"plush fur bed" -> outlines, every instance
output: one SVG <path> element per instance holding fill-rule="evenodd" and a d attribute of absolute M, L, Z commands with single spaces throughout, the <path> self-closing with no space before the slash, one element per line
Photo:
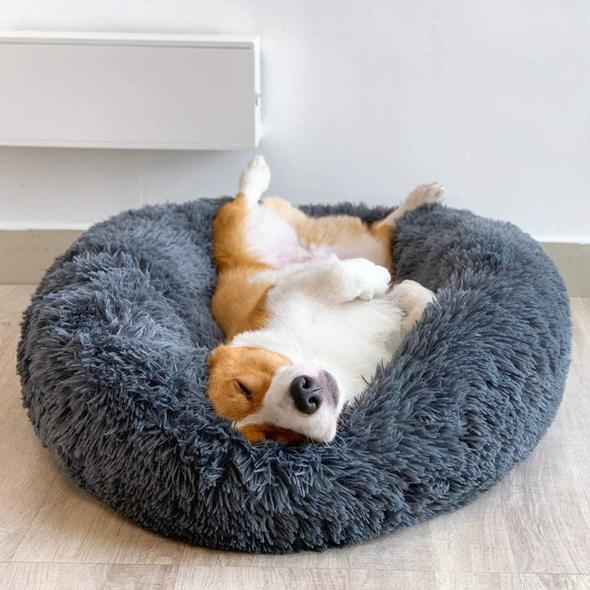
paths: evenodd
<path fill-rule="evenodd" d="M 468 212 L 435 206 L 406 215 L 393 242 L 396 279 L 412 278 L 437 292 L 440 305 L 428 309 L 418 328 L 404 342 L 393 361 L 378 374 L 359 403 L 345 411 L 338 437 L 329 445 L 282 446 L 270 441 L 252 447 L 212 412 L 206 393 L 208 352 L 222 337 L 208 310 L 216 273 L 211 258 L 211 221 L 222 200 L 203 200 L 183 205 L 168 205 L 127 212 L 90 229 L 49 269 L 25 315 L 17 358 L 25 405 L 37 434 L 79 485 L 136 522 L 161 533 L 204 546 L 258 552 L 287 552 L 355 543 L 464 505 L 496 482 L 532 451 L 554 416 L 561 398 L 570 355 L 569 303 L 560 276 L 537 244 L 513 225 L 485 220 Z M 312 213 L 353 212 L 373 220 L 384 211 L 344 205 L 308 208 Z"/>

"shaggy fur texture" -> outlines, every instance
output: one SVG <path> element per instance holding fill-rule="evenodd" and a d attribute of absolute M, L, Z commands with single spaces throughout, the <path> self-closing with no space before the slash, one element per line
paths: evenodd
<path fill-rule="evenodd" d="M 216 273 L 211 260 L 211 222 L 221 200 L 203 200 L 183 205 L 167 205 L 128 212 L 93 227 L 53 264 L 38 289 L 24 319 L 17 359 L 25 403 L 36 432 L 78 484 L 136 522 L 164 534 L 213 548 L 281 553 L 357 542 L 462 506 L 495 483 L 531 452 L 552 420 L 560 401 L 570 356 L 570 325 L 568 301 L 560 276 L 537 244 L 514 226 L 482 219 L 468 212 L 434 206 L 411 213 L 400 222 L 394 247 L 396 279 L 411 278 L 436 291 L 440 305 L 428 309 L 418 329 L 409 335 L 388 368 L 381 369 L 358 404 L 345 410 L 339 435 L 331 445 L 282 446 L 270 441 L 251 447 L 225 420 L 213 414 L 205 389 L 207 355 L 222 337 L 208 310 Z M 339 211 L 377 219 L 385 210 L 344 205 L 332 208 L 317 206 L 306 209 L 316 215 Z"/>

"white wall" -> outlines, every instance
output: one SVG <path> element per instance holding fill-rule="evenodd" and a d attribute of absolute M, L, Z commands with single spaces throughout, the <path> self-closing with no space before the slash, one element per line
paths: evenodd
<path fill-rule="evenodd" d="M 263 45 L 263 98 L 265 137 L 259 148 L 268 158 L 273 170 L 272 191 L 299 202 L 312 201 L 364 200 L 373 203 L 396 203 L 415 184 L 437 178 L 448 186 L 450 205 L 470 208 L 480 214 L 511 220 L 541 239 L 590 241 L 590 3 L 585 0 L 497 0 L 493 2 L 422 0 L 150 0 L 1 0 L 0 28 L 151 32 L 260 33 Z M 160 152 L 0 148 L 0 226 L 65 226 L 88 224 L 125 208 L 169 200 L 177 201 L 233 192 L 241 165 L 252 154 L 241 152 Z"/>

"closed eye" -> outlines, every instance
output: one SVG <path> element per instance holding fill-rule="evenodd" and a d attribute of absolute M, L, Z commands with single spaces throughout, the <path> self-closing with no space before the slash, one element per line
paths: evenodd
<path fill-rule="evenodd" d="M 235 380 L 235 385 L 239 392 L 243 395 L 248 399 L 252 399 L 252 394 L 253 396 L 252 390 L 241 381 L 239 380 Z"/>

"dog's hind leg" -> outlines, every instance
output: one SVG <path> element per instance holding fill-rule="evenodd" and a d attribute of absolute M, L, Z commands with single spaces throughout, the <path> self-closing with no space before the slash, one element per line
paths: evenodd
<path fill-rule="evenodd" d="M 444 200 L 445 192 L 445 187 L 439 183 L 435 182 L 433 183 L 420 185 L 410 192 L 398 208 L 383 219 L 372 224 L 372 228 L 377 229 L 387 227 L 394 229 L 398 221 L 407 213 L 426 205 L 439 203 Z"/>
<path fill-rule="evenodd" d="M 391 256 L 392 248 L 392 240 L 397 222 L 407 213 L 423 206 L 440 202 L 444 199 L 445 189 L 440 183 L 432 183 L 418 186 L 406 197 L 400 206 L 384 218 L 371 224 L 369 230 L 374 239 L 379 243 L 383 254 L 387 261 L 387 267 L 392 269 L 392 260 Z"/>
<path fill-rule="evenodd" d="M 249 207 L 257 205 L 263 193 L 269 188 L 271 176 L 270 168 L 262 155 L 258 155 L 251 161 L 250 161 L 242 171 L 240 176 L 238 197 L 243 194 Z"/>

